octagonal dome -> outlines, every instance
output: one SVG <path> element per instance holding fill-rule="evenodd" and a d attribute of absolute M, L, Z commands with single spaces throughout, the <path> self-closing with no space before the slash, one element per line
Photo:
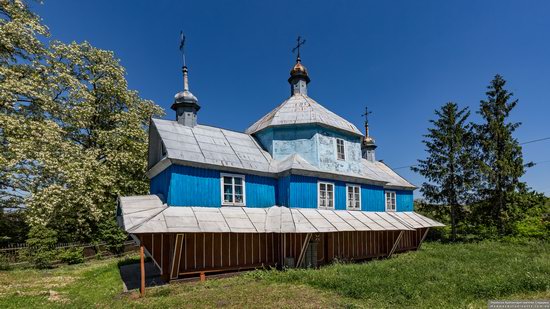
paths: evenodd
<path fill-rule="evenodd" d="M 260 119 L 246 130 L 246 134 L 253 134 L 269 127 L 294 125 L 303 124 L 316 124 L 337 129 L 352 134 L 362 136 L 363 134 L 358 130 L 356 126 L 343 118 L 330 111 L 318 103 L 308 96 L 303 94 L 295 94 L 280 105 Z"/>

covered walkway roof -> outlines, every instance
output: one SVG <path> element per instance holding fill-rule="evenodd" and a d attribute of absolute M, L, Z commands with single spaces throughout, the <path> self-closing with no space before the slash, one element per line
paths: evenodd
<path fill-rule="evenodd" d="M 414 212 L 378 212 L 292 208 L 281 206 L 274 206 L 267 208 L 227 207 L 216 208 L 212 207 L 169 207 L 161 201 L 159 197 L 155 195 L 124 197 L 119 198 L 118 213 L 119 225 L 129 233 L 137 234 L 146 233 L 312 233 L 358 231 L 379 231 L 412 230 L 419 228 L 445 226 L 440 223 Z"/>

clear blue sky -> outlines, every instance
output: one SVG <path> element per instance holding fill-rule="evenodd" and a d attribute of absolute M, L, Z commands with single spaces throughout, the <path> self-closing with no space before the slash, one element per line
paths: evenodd
<path fill-rule="evenodd" d="M 85 40 L 100 48 L 113 50 L 126 68 L 129 87 L 166 109 L 166 118 L 174 119 L 174 112 L 169 109 L 175 93 L 182 89 L 178 44 L 180 28 L 187 34 L 187 52 L 191 90 L 199 99 L 202 108 L 199 113 L 199 123 L 242 131 L 289 96 L 288 73 L 295 60 L 291 52 L 297 34 L 308 40 L 301 54 L 310 74 L 309 95 L 326 107 L 362 128 L 361 112 L 366 104 L 374 112 L 370 119 L 372 133 L 379 145 L 377 156 L 393 167 L 409 166 L 425 155 L 422 141 L 434 109 L 451 100 L 476 111 L 490 80 L 499 72 L 508 82 L 508 87 L 520 101 L 511 118 L 522 123 L 515 136 L 522 142 L 550 136 L 550 2 L 544 1 L 217 1 L 101 1 L 46 0 L 44 4 L 30 3 L 51 30 L 52 38 L 66 42 Z M 550 195 L 550 140 L 524 145 L 524 158 L 541 164 L 528 170 L 524 178 L 532 188 Z M 397 171 L 419 186 L 423 179 L 406 168 Z"/>

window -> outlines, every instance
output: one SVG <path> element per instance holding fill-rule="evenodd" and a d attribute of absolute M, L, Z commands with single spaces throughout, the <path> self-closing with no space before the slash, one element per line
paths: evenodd
<path fill-rule="evenodd" d="M 319 193 L 318 208 L 327 209 L 334 209 L 334 184 L 330 183 L 323 182 L 319 182 L 318 186 L 319 190 Z"/>
<path fill-rule="evenodd" d="M 222 199 L 222 205 L 245 206 L 245 179 L 244 175 L 224 174 L 222 172 L 221 177 Z"/>
<path fill-rule="evenodd" d="M 345 153 L 344 140 L 342 139 L 336 139 L 337 151 L 337 159 L 340 160 L 345 160 Z"/>
<path fill-rule="evenodd" d="M 361 208 L 361 193 L 360 195 L 361 187 L 357 185 L 348 184 L 346 188 L 347 188 L 347 209 L 350 210 L 360 210 Z"/>
<path fill-rule="evenodd" d="M 386 206 L 386 211 L 396 211 L 396 193 L 392 191 L 387 191 L 385 192 Z"/>

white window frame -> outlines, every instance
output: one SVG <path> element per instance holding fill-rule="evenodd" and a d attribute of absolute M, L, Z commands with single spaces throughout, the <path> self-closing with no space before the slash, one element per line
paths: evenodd
<path fill-rule="evenodd" d="M 342 161 L 346 161 L 345 140 L 340 138 L 336 138 L 336 159 Z M 342 144 L 342 158 L 340 158 L 339 153 L 340 155 L 338 143 L 340 140 Z"/>
<path fill-rule="evenodd" d="M 346 184 L 346 209 L 349 210 L 361 210 L 361 186 L 357 184 Z M 357 188 L 358 190 L 358 208 L 354 207 L 350 207 L 349 192 L 348 193 L 349 188 Z"/>
<path fill-rule="evenodd" d="M 391 211 L 393 212 L 397 210 L 397 200 L 396 198 L 397 196 L 395 191 L 385 191 L 385 207 L 386 211 Z M 388 207 L 389 205 L 389 201 L 391 205 L 392 200 L 393 200 L 393 209 Z M 388 193 L 390 196 L 390 200 L 388 201 Z M 393 199 L 392 199 L 392 195 L 393 195 Z"/>
<path fill-rule="evenodd" d="M 220 178 L 221 200 L 221 205 L 224 206 L 235 206 L 242 207 L 246 206 L 246 186 L 245 175 L 240 174 L 220 173 Z M 243 189 L 242 191 L 243 197 L 243 201 L 242 203 L 230 202 L 226 202 L 224 196 L 224 177 L 240 178 L 242 181 L 242 185 Z M 235 196 L 235 187 L 234 180 L 232 180 L 232 198 L 234 202 Z"/>
<path fill-rule="evenodd" d="M 335 190 L 336 188 L 334 182 L 318 181 L 317 191 L 318 199 L 318 209 L 325 209 L 334 210 L 335 208 Z M 332 187 L 332 207 L 322 206 L 321 205 L 321 184 L 327 185 L 331 185 Z M 329 203 L 325 203 L 326 206 Z"/>

